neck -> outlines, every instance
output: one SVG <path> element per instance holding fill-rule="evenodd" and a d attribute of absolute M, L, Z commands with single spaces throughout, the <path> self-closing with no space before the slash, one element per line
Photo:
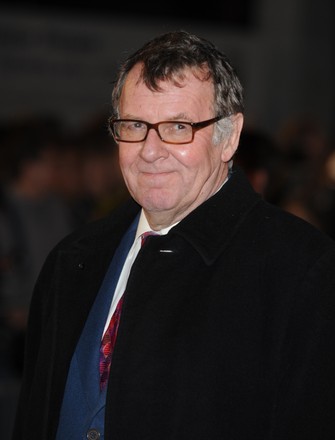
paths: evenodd
<path fill-rule="evenodd" d="M 178 222 L 182 220 L 186 215 L 182 216 L 179 218 L 174 215 L 168 215 L 170 214 L 165 212 L 163 213 L 155 213 L 149 212 L 144 210 L 146 217 L 150 227 L 153 231 L 159 231 L 163 229 L 167 228 Z"/>

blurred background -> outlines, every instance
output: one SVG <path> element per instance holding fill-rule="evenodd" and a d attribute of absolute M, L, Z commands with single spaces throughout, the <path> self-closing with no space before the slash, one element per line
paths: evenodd
<path fill-rule="evenodd" d="M 47 253 L 62 237 L 81 225 L 107 215 L 128 197 L 118 168 L 117 149 L 107 131 L 107 119 L 110 112 L 110 96 L 117 67 L 124 58 L 154 36 L 167 31 L 183 29 L 197 34 L 210 40 L 229 56 L 244 84 L 246 108 L 245 127 L 235 161 L 244 168 L 253 186 L 265 199 L 299 216 L 335 238 L 335 154 L 334 135 L 335 93 L 334 8 L 332 0 L 236 0 L 232 2 L 205 1 L 199 6 L 172 1 L 162 4 L 148 1 L 131 5 L 122 3 L 61 1 L 40 2 L 11 0 L 0 2 L 0 310 L 0 437 L 5 440 L 10 437 L 22 370 L 25 328 L 32 288 Z"/>

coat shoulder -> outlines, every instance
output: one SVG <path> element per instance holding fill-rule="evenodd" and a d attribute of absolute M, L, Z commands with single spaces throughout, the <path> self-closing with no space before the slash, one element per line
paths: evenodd
<path fill-rule="evenodd" d="M 132 200 L 128 200 L 117 208 L 109 215 L 101 219 L 90 222 L 77 229 L 65 237 L 54 247 L 53 252 L 64 251 L 89 246 L 98 247 L 111 240 L 115 237 L 120 238 L 125 232 L 138 213 L 141 208 Z"/>

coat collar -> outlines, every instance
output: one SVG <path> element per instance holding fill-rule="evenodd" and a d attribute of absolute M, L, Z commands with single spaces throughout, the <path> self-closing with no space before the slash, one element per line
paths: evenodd
<path fill-rule="evenodd" d="M 226 183 L 221 190 L 197 208 L 169 232 L 183 236 L 199 253 L 208 265 L 212 264 L 224 250 L 234 236 L 238 231 L 240 226 L 245 220 L 248 214 L 261 199 L 261 196 L 254 191 L 242 170 L 236 167 Z"/>

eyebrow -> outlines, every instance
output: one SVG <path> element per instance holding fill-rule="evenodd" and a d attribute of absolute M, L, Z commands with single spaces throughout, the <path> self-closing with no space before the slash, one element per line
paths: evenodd
<path fill-rule="evenodd" d="M 192 117 L 191 119 L 186 113 L 180 113 L 176 115 L 171 118 L 171 120 L 177 120 L 175 121 L 182 119 L 180 120 L 184 120 L 191 121 Z"/>
<path fill-rule="evenodd" d="M 164 119 L 164 121 L 177 121 L 181 120 L 182 121 L 186 121 L 193 122 L 191 118 L 185 113 L 179 113 L 177 114 L 172 116 L 168 118 Z M 126 119 L 144 121 L 145 123 L 145 120 L 143 118 L 139 117 L 129 114 L 128 114 L 124 116 L 123 115 L 121 119 Z"/>

